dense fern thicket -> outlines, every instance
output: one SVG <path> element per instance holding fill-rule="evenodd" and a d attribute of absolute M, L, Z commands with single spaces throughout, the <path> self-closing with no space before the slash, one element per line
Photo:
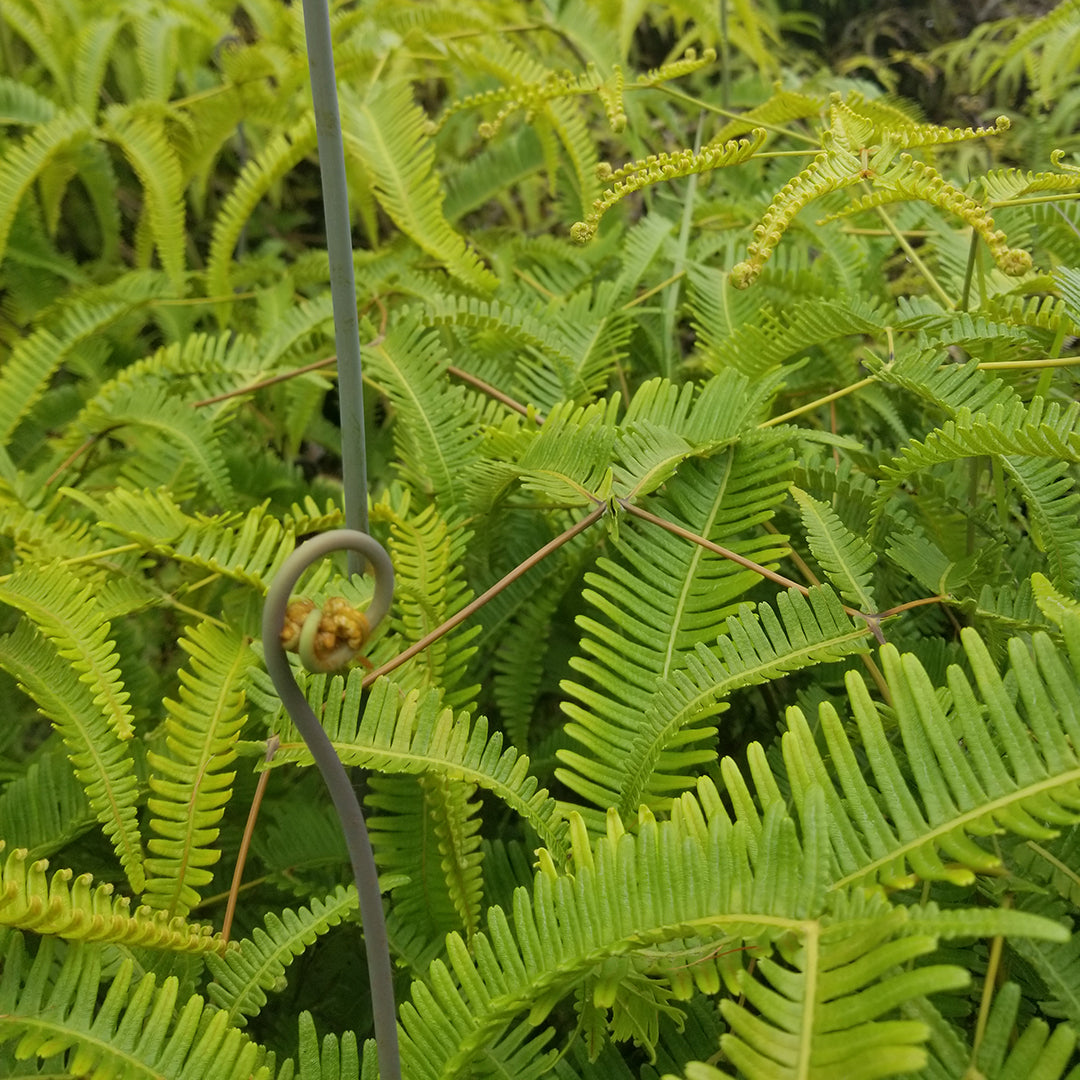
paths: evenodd
<path fill-rule="evenodd" d="M 957 42 L 881 51 L 879 33 L 827 68 L 805 45 L 824 25 L 811 12 L 762 1 L 370 2 L 332 7 L 368 404 L 370 525 L 396 566 L 395 604 L 360 665 L 297 679 L 362 793 L 382 880 L 396 979 L 404 1076 L 418 1078 L 1078 1078 L 1080 965 L 1080 407 L 1075 400 L 1080 325 L 1079 1 L 979 24 Z M 363 938 L 341 827 L 264 667 L 259 618 L 267 585 L 301 538 L 342 525 L 343 488 L 329 278 L 301 5 L 264 0 L 7 0 L 0 16 L 0 1076 L 375 1080 Z M 304 579 L 304 597 L 366 605 L 372 586 L 329 558 Z M 925 107 L 899 96 L 917 72 Z M 251 846 L 237 894 L 232 868 Z"/>

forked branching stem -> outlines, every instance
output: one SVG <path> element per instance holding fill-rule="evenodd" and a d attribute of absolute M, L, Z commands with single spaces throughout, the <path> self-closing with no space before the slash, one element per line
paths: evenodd
<path fill-rule="evenodd" d="M 380 543 L 364 532 L 346 529 L 329 531 L 303 543 L 286 559 L 270 587 L 264 606 L 262 632 L 266 666 L 277 692 L 324 778 L 343 828 L 358 892 L 361 918 L 365 940 L 372 997 L 373 1018 L 381 1080 L 401 1080 L 391 959 L 376 865 L 359 800 L 346 771 L 331 742 L 296 681 L 280 640 L 290 596 L 302 573 L 318 559 L 338 549 L 353 552 L 373 568 L 376 592 L 364 616 L 373 630 L 389 610 L 395 578 L 389 556 Z"/>

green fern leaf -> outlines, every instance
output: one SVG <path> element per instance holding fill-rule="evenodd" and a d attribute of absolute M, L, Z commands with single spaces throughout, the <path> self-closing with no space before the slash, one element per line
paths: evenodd
<path fill-rule="evenodd" d="M 27 620 L 22 620 L 13 633 L 0 640 L 0 665 L 14 676 L 56 728 L 68 750 L 76 775 L 85 788 L 88 800 L 120 860 L 133 890 L 140 891 L 144 882 L 143 858 L 137 816 L 138 787 L 134 771 L 134 762 L 112 722 L 92 696 L 92 689 L 79 678 L 71 663 L 56 653 Z M 102 672 L 118 705 L 127 708 L 111 660 Z M 51 576 L 30 582 L 28 595 L 36 595 L 35 585 L 56 584 L 61 578 Z M 91 612 L 92 633 L 107 652 L 108 646 L 100 637 L 101 625 L 93 620 Z"/>
<path fill-rule="evenodd" d="M 166 491 L 146 492 L 117 487 L 100 501 L 79 497 L 96 515 L 102 529 L 137 543 L 142 547 L 203 571 L 220 574 L 263 592 L 294 547 L 296 532 L 320 531 L 340 525 L 342 515 L 337 511 L 317 515 L 304 514 L 295 521 L 280 521 L 268 513 L 268 501 L 242 515 L 231 510 L 213 517 L 187 515 Z"/>
<path fill-rule="evenodd" d="M 421 639 L 463 607 L 473 596 L 463 580 L 465 553 L 472 535 L 459 527 L 451 528 L 431 504 L 418 514 L 411 514 L 408 497 L 396 508 L 386 498 L 372 509 L 372 520 L 390 524 L 390 551 L 396 574 L 393 628 L 410 644 Z M 394 675 L 403 690 L 442 687 L 446 704 L 456 708 L 467 704 L 476 696 L 477 686 L 462 685 L 467 666 L 476 649 L 472 643 L 480 628 L 469 627 L 447 633 Z"/>
<path fill-rule="evenodd" d="M 712 759 L 711 749 L 678 750 L 684 736 L 689 743 L 705 738 L 708 730 L 691 726 L 684 732 L 666 722 L 682 715 L 684 723 L 691 715 L 670 712 L 671 701 L 658 702 L 658 714 L 649 713 L 651 735 L 644 735 L 643 719 L 662 683 L 688 664 L 698 644 L 711 645 L 724 629 L 729 606 L 758 578 L 725 558 L 635 517 L 621 524 L 615 550 L 619 559 L 598 559 L 596 573 L 587 574 L 585 597 L 603 618 L 577 617 L 584 634 L 580 655 L 570 660 L 571 668 L 587 677 L 588 683 L 562 682 L 570 699 L 561 704 L 570 721 L 565 730 L 586 752 L 562 748 L 557 755 L 568 766 L 555 773 L 563 783 L 602 809 L 616 803 L 610 794 L 621 790 L 626 779 L 625 758 L 639 736 L 650 741 L 663 732 L 673 756 L 664 764 L 663 775 L 683 774 L 678 786 L 686 786 L 688 769 Z M 762 440 L 745 438 L 737 445 L 710 458 L 687 462 L 666 486 L 655 507 L 665 519 L 766 565 L 783 552 L 773 537 L 752 534 L 754 526 L 769 518 L 787 490 L 790 455 L 786 442 L 773 434 Z M 646 791 L 649 782 L 639 775 L 634 790 Z M 644 757 L 654 755 L 659 747 L 652 745 Z"/>
<path fill-rule="evenodd" d="M 810 549 L 832 583 L 846 600 L 860 610 L 869 614 L 877 611 L 870 571 L 876 563 L 876 555 L 866 540 L 849 531 L 829 505 L 814 498 L 798 488 L 792 487 L 791 492 L 800 509 Z"/>
<path fill-rule="evenodd" d="M 464 473 L 478 452 L 475 423 L 461 387 L 449 384 L 446 372 L 447 356 L 435 332 L 425 331 L 404 319 L 396 324 L 383 342 L 367 353 L 365 374 L 386 391 L 399 414 L 394 427 L 394 440 L 404 477 L 421 492 L 434 492 L 448 507 L 459 503 L 464 493 Z"/>
<path fill-rule="evenodd" d="M 13 221 L 26 192 L 50 162 L 58 156 L 90 136 L 91 128 L 88 118 L 80 112 L 63 112 L 34 128 L 20 145 L 8 149 L 0 163 L 0 263 L 4 258 Z"/>
<path fill-rule="evenodd" d="M 0 600 L 23 612 L 55 647 L 57 654 L 69 662 L 80 680 L 91 689 L 94 703 L 108 720 L 115 737 L 123 741 L 133 736 L 132 715 L 117 664 L 118 657 L 107 638 L 110 628 L 95 600 L 95 589 L 59 563 L 46 566 L 23 566 L 0 585 Z"/>
<path fill-rule="evenodd" d="M 198 889 L 213 879 L 209 867 L 218 861 L 221 853 L 214 846 L 219 831 L 217 827 L 230 796 L 234 773 L 225 771 L 235 758 L 234 746 L 246 717 L 244 694 L 247 668 L 255 661 L 249 645 L 240 634 L 204 622 L 188 630 L 178 644 L 190 657 L 188 665 L 180 670 L 180 702 L 166 700 L 165 740 L 167 753 L 149 750 L 150 827 L 158 836 L 147 841 L 145 903 L 174 915 L 186 915 L 200 900 Z"/>
<path fill-rule="evenodd" d="M 231 291 L 231 266 L 238 238 L 255 208 L 273 185 L 309 155 L 317 146 L 314 113 L 307 113 L 289 130 L 274 137 L 257 156 L 246 164 L 219 212 L 213 226 L 206 270 L 208 292 L 215 297 L 227 297 Z M 222 303 L 216 309 L 219 324 L 225 325 L 231 305 Z"/>
<path fill-rule="evenodd" d="M 17 1053 L 21 1058 L 67 1054 L 65 1074 L 79 1076 L 121 1076 L 147 1080 L 160 1076 L 213 1077 L 217 1080 L 271 1080 L 265 1052 L 236 1029 L 229 1027 L 225 1012 L 212 1013 L 198 995 L 180 1005 L 178 979 L 169 976 L 158 987 L 154 975 L 146 974 L 134 985 L 132 961 L 123 961 L 102 997 L 101 952 L 93 946 L 77 945 L 65 954 L 59 976 L 51 984 L 46 977 L 57 956 L 51 938 L 43 938 L 31 965 L 27 965 L 19 936 L 5 942 L 4 979 L 0 984 L 0 1044 L 18 1038 Z"/>
<path fill-rule="evenodd" d="M 343 91 L 342 127 L 351 151 L 363 161 L 380 204 L 397 226 L 423 250 L 441 262 L 451 274 L 468 287 L 487 293 L 498 281 L 445 218 L 442 209 L 444 194 L 434 169 L 434 147 L 426 131 L 426 116 L 413 100 L 412 87 L 406 82 L 391 83 L 379 80 L 363 100 Z"/>
<path fill-rule="evenodd" d="M 1036 841 L 1054 835 L 1054 828 L 1076 821 L 1075 800 L 1080 783 L 1080 763 L 1065 732 L 1071 730 L 1080 695 L 1076 656 L 1068 667 L 1045 633 L 1033 635 L 1034 656 L 1019 637 L 1009 641 L 1010 677 L 1022 688 L 1014 704 L 980 637 L 968 627 L 961 635 L 978 690 L 956 666 L 947 672 L 952 705 L 948 713 L 917 658 L 885 645 L 880 662 L 889 687 L 903 744 L 904 765 L 885 735 L 878 712 L 861 680 L 853 672 L 847 676 L 847 689 L 874 786 L 865 778 L 836 710 L 826 702 L 819 710 L 821 730 L 838 781 L 829 779 L 809 725 L 798 708 L 789 711 L 789 731 L 783 738 L 784 757 L 797 802 L 805 785 L 821 785 L 825 791 L 838 872 L 834 890 L 869 877 L 906 886 L 919 879 L 971 882 L 975 871 L 992 870 L 1001 860 L 975 840 L 1005 830 Z"/>
<path fill-rule="evenodd" d="M 83 789 L 73 772 L 70 763 L 59 753 L 46 753 L 31 765 L 22 776 L 7 784 L 0 798 L 0 832 L 10 849 L 27 849 L 29 861 L 49 856 L 92 827 L 96 819 Z"/>
<path fill-rule="evenodd" d="M 716 729 L 705 722 L 727 707 L 723 700 L 738 688 L 763 683 L 817 663 L 830 662 L 864 649 L 869 628 L 852 624 L 828 586 L 812 589 L 807 599 L 794 589 L 777 596 L 777 614 L 766 604 L 740 605 L 738 615 L 727 618 L 727 634 L 720 636 L 715 652 L 699 642 L 684 668 L 659 681 L 656 690 L 641 719 L 638 731 L 623 757 L 620 784 L 606 793 L 607 805 L 615 805 L 625 818 L 639 805 L 661 806 L 672 791 L 689 786 L 696 752 L 687 750 L 693 742 L 714 738 Z M 584 772 L 589 767 L 580 759 L 577 767 Z"/>
<path fill-rule="evenodd" d="M 438 693 L 432 690 L 422 697 L 415 690 L 401 700 L 396 684 L 386 678 L 376 681 L 360 717 L 361 673 L 353 671 L 346 685 L 339 676 L 327 683 L 324 676 L 310 678 L 307 693 L 339 755 L 346 764 L 367 766 L 389 773 L 435 773 L 474 784 L 493 793 L 522 817 L 555 853 L 565 850 L 564 825 L 550 796 L 528 772 L 528 759 L 511 747 L 504 750 L 501 732 L 488 734 L 487 721 L 482 717 L 472 720 L 465 712 L 455 717 L 451 709 L 443 707 Z M 313 761 L 301 738 L 286 730 L 272 767 L 292 762 L 308 765 Z"/>
<path fill-rule="evenodd" d="M 178 158 L 166 135 L 163 121 L 148 111 L 135 111 L 134 107 L 112 106 L 106 111 L 104 133 L 120 147 L 143 186 L 147 205 L 146 221 L 163 267 L 175 289 L 182 293 L 185 269 L 185 229 L 182 175 Z"/>
<path fill-rule="evenodd" d="M 226 1011 L 230 1025 L 246 1026 L 248 1016 L 256 1016 L 267 1002 L 267 991 L 279 991 L 284 983 L 286 968 L 321 936 L 356 910 L 358 903 L 355 886 L 340 886 L 324 899 L 312 898 L 309 907 L 302 907 L 295 911 L 287 908 L 278 915 L 272 912 L 263 917 L 265 928 L 255 927 L 250 938 L 239 941 L 236 947 L 218 956 L 208 956 L 208 968 L 214 979 L 207 988 L 208 1001 Z"/>

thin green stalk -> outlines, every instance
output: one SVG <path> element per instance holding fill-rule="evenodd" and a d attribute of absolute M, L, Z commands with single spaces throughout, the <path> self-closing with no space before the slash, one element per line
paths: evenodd
<path fill-rule="evenodd" d="M 309 67 L 313 96 L 326 228 L 339 381 L 345 522 L 348 528 L 368 532 L 368 507 L 362 371 L 346 173 L 327 0 L 303 0 Z M 363 572 L 363 564 L 355 549 L 349 553 L 349 573 Z"/>
<path fill-rule="evenodd" d="M 721 81 L 721 103 L 724 109 L 730 109 L 731 105 L 730 96 L 730 75 L 727 6 L 727 0 L 719 0 L 720 42 Z"/>
<path fill-rule="evenodd" d="M 961 311 L 967 311 L 969 307 L 971 287 L 975 267 L 978 248 L 978 233 L 973 228 L 959 307 Z"/>
<path fill-rule="evenodd" d="M 280 640 L 289 599 L 302 573 L 316 560 L 333 551 L 347 549 L 372 564 L 376 591 L 365 614 L 372 630 L 390 609 L 394 582 L 393 566 L 384 548 L 368 534 L 352 530 L 332 530 L 303 543 L 286 559 L 269 589 L 263 611 L 262 633 L 266 667 L 278 694 L 309 750 L 325 781 L 344 832 L 358 892 L 371 986 L 373 1017 L 381 1080 L 400 1080 L 401 1073 L 391 959 L 376 865 L 359 800 L 347 773 L 330 740 L 296 682 Z"/>

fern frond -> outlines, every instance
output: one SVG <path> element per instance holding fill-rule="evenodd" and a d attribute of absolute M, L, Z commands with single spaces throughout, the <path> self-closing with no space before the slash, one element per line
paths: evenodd
<path fill-rule="evenodd" d="M 74 875 L 70 869 L 60 869 L 47 877 L 48 859 L 32 861 L 24 849 L 13 849 L 0 867 L 0 926 L 31 930 L 40 935 L 54 935 L 65 940 L 104 943 L 196 953 L 223 953 L 226 948 L 224 941 L 208 926 L 188 923 L 182 918 L 141 906 L 132 912 L 130 897 L 114 896 L 111 882 L 94 886 L 92 874 Z M 0 854 L 6 845 L 0 839 Z"/>
<path fill-rule="evenodd" d="M 51 100 L 28 85 L 5 76 L 0 76 L 0 123 L 7 125 L 26 125 L 31 126 L 48 122 L 56 115 L 56 106 Z"/>
<path fill-rule="evenodd" d="M 280 989 L 284 981 L 286 968 L 320 937 L 357 909 L 358 901 L 355 886 L 340 886 L 325 899 L 311 898 L 310 907 L 283 910 L 280 915 L 270 912 L 264 916 L 265 929 L 256 926 L 250 937 L 236 943 L 237 947 L 207 958 L 207 966 L 214 980 L 207 986 L 207 998 L 213 1004 L 226 1011 L 230 1025 L 245 1027 L 248 1017 L 257 1015 L 267 1001 L 267 993 Z"/>
<path fill-rule="evenodd" d="M 575 242 L 585 244 L 595 236 L 600 220 L 608 209 L 627 196 L 649 185 L 740 164 L 752 158 L 762 146 L 767 135 L 765 129 L 755 128 L 748 139 L 735 139 L 719 144 L 714 143 L 704 147 L 697 153 L 692 150 L 682 150 L 671 153 L 662 152 L 628 164 L 614 170 L 608 164 L 598 167 L 597 175 L 600 180 L 612 184 L 592 204 L 584 220 L 575 223 L 571 229 L 571 237 Z"/>
<path fill-rule="evenodd" d="M 587 684 L 565 681 L 560 685 L 572 699 L 561 703 L 570 720 L 565 730 L 587 753 L 560 749 L 557 756 L 568 766 L 555 774 L 570 788 L 602 808 L 613 804 L 609 794 L 623 787 L 625 757 L 643 729 L 643 705 L 647 712 L 662 682 L 684 667 L 698 644 L 711 644 L 723 630 L 729 605 L 757 578 L 724 558 L 634 517 L 621 525 L 615 549 L 620 560 L 598 559 L 596 573 L 587 574 L 584 596 L 604 618 L 577 617 L 584 634 L 579 655 L 569 665 L 590 680 Z M 788 487 L 789 450 L 783 441 L 773 437 L 760 441 L 747 439 L 711 458 L 686 463 L 667 484 L 655 507 L 668 520 L 766 565 L 781 553 L 773 537 L 751 535 L 755 525 L 769 518 Z M 713 758 L 711 749 L 680 750 L 681 738 L 698 742 L 710 733 L 694 726 L 685 734 L 652 716 L 652 729 L 664 732 L 671 756 L 661 770 L 665 775 L 682 773 L 685 787 L 689 769 Z M 649 785 L 641 776 L 635 781 L 641 791 Z"/>
<path fill-rule="evenodd" d="M 242 515 L 229 511 L 210 517 L 204 515 L 192 516 L 183 511 L 166 490 L 148 492 L 116 487 L 100 501 L 80 498 L 96 514 L 101 529 L 137 543 L 144 548 L 198 569 L 221 575 L 263 591 L 294 548 L 296 532 L 320 531 L 340 524 L 340 512 L 310 517 L 305 514 L 294 522 L 280 521 L 268 513 L 269 500 Z"/>
<path fill-rule="evenodd" d="M 261 152 L 244 166 L 232 190 L 219 211 L 213 226 L 206 270 L 207 290 L 212 296 L 225 296 L 231 292 L 231 266 L 238 238 L 255 208 L 273 185 L 305 159 L 317 146 L 314 113 L 305 113 L 301 119 L 288 130 L 274 137 Z M 224 304 L 217 308 L 219 323 L 224 323 L 230 307 Z"/>
<path fill-rule="evenodd" d="M 78 944 L 65 954 L 58 978 L 50 982 L 47 975 L 56 958 L 52 938 L 42 939 L 32 963 L 27 963 L 20 936 L 5 942 L 4 977 L 0 987 L 0 1043 L 16 1039 L 18 1056 L 49 1058 L 67 1052 L 67 1075 L 163 1076 L 213 1076 L 219 1080 L 271 1080 L 271 1069 L 264 1051 L 227 1023 L 226 1013 L 208 1011 L 202 998 L 194 995 L 181 1005 L 177 977 L 165 978 L 159 987 L 153 974 L 146 974 L 134 985 L 132 960 L 123 961 L 102 997 L 101 951 L 92 945 Z"/>
<path fill-rule="evenodd" d="M 878 519 L 893 491 L 917 472 L 939 464 L 977 455 L 995 456 L 1025 499 L 1039 532 L 1038 541 L 1050 557 L 1054 578 L 1067 586 L 1080 579 L 1080 530 L 1076 526 L 1076 511 L 1080 496 L 1074 489 L 1067 463 L 1080 461 L 1080 407 L 1073 404 L 1064 409 L 1054 401 L 1047 406 L 1043 397 L 1036 397 L 1028 407 L 1016 401 L 1010 409 L 1000 404 L 976 413 L 963 406 L 952 419 L 930 433 L 923 442 L 913 441 L 882 469 L 883 475 L 875 501 L 874 514 Z"/>
<path fill-rule="evenodd" d="M 818 300 L 785 304 L 779 312 L 765 308 L 757 317 L 743 320 L 734 331 L 706 351 L 705 362 L 710 369 L 717 370 L 732 367 L 751 376 L 759 375 L 809 348 L 846 337 L 879 334 L 886 323 L 880 308 L 857 297 L 846 301 Z"/>
<path fill-rule="evenodd" d="M 388 497 L 372 508 L 372 520 L 386 522 L 390 528 L 389 548 L 395 569 L 394 626 L 408 643 L 419 641 L 467 603 L 472 595 L 464 580 L 464 560 L 471 534 L 460 527 L 451 527 L 431 504 L 418 514 L 411 514 L 407 496 L 401 506 L 392 506 Z M 476 649 L 471 643 L 480 629 L 470 626 L 443 636 L 394 676 L 403 691 L 442 687 L 446 704 L 456 708 L 471 702 L 478 687 L 462 685 L 468 663 Z"/>
<path fill-rule="evenodd" d="M 177 470 L 188 463 L 196 468 L 217 501 L 224 506 L 232 502 L 232 487 L 222 448 L 221 435 L 212 421 L 186 403 L 169 396 L 164 388 L 140 387 L 125 380 L 106 386 L 68 427 L 68 441 L 75 442 L 98 438 L 104 432 L 122 432 L 137 450 L 121 466 L 131 473 L 134 486 L 152 488 L 174 482 Z M 143 442 L 150 431 L 154 439 Z"/>
<path fill-rule="evenodd" d="M 1008 982 L 996 989 L 982 1040 L 974 1050 L 928 1001 L 913 1000 L 903 1005 L 904 1014 L 929 1026 L 931 1034 L 928 1043 L 930 1059 L 925 1075 L 933 1080 L 960 1075 L 974 1068 L 987 1080 L 1010 1080 L 1024 1076 L 1038 1077 L 1042 1080 L 1061 1080 L 1071 1063 L 1076 1042 L 1076 1031 L 1063 1023 L 1052 1029 L 1041 1019 L 1028 1020 L 1016 1038 L 1022 989 L 1016 982 Z"/>
<path fill-rule="evenodd" d="M 36 760 L 23 775 L 7 784 L 0 798 L 0 834 L 10 848 L 27 849 L 29 861 L 49 856 L 92 827 L 96 819 L 82 787 L 62 754 L 48 753 Z"/>
<path fill-rule="evenodd" d="M 149 111 L 136 111 L 135 107 L 112 106 L 106 111 L 104 131 L 107 138 L 119 146 L 142 184 L 147 205 L 146 217 L 162 266 L 176 290 L 182 293 L 185 269 L 185 252 L 184 185 L 179 160 L 165 133 L 164 122 Z"/>
<path fill-rule="evenodd" d="M 482 716 L 473 720 L 465 712 L 455 717 L 451 709 L 442 706 L 438 692 L 431 690 L 422 697 L 414 690 L 402 700 L 394 682 L 382 678 L 375 683 L 360 716 L 361 673 L 353 672 L 346 685 L 339 676 L 331 680 L 324 697 L 325 676 L 312 677 L 307 693 L 340 757 L 346 764 L 367 766 L 389 773 L 435 773 L 472 783 L 492 793 L 523 818 L 547 846 L 557 853 L 565 850 L 564 827 L 553 800 L 528 772 L 529 761 L 512 747 L 503 748 L 502 734 L 497 731 L 489 735 L 487 722 Z M 285 731 L 273 767 L 290 762 L 308 765 L 313 759 L 297 735 Z"/>
<path fill-rule="evenodd" d="M 0 263 L 4 258 L 13 221 L 26 192 L 51 161 L 91 135 L 90 120 L 80 111 L 61 112 L 44 123 L 36 126 L 18 146 L 7 149 L 0 163 Z"/>
<path fill-rule="evenodd" d="M 138 787 L 134 770 L 134 761 L 107 715 L 93 698 L 91 688 L 79 678 L 69 661 L 62 659 L 28 621 L 22 619 L 12 634 L 0 639 L 0 666 L 12 674 L 56 728 L 68 750 L 76 774 L 105 833 L 111 841 L 133 890 L 140 891 L 144 882 L 143 858 L 137 816 Z M 35 584 L 55 584 L 59 579 L 52 575 L 30 582 L 29 595 L 35 595 Z M 126 708 L 120 683 L 109 682 L 121 705 Z M 111 659 L 102 673 L 108 681 L 116 675 Z M 95 635 L 100 633 L 100 627 L 91 617 Z"/>
<path fill-rule="evenodd" d="M 444 194 L 434 169 L 434 147 L 426 131 L 426 116 L 414 102 L 411 86 L 406 82 L 388 83 L 380 80 L 363 100 L 345 96 L 342 114 L 344 134 L 350 154 L 362 161 L 373 185 L 376 198 L 398 228 L 428 254 L 439 260 L 451 275 L 472 289 L 488 293 L 498 281 L 445 218 L 442 209 Z"/>
<path fill-rule="evenodd" d="M 464 491 L 464 473 L 478 451 L 475 425 L 462 387 L 451 385 L 446 374 L 447 356 L 435 333 L 421 329 L 406 319 L 395 325 L 383 342 L 368 352 L 366 358 L 366 374 L 385 390 L 399 414 L 394 427 L 394 440 L 404 477 L 420 491 L 432 491 L 449 507 L 460 501 Z"/>
<path fill-rule="evenodd" d="M 156 287 L 146 282 L 142 288 L 132 283 L 132 291 L 98 300 L 81 298 L 64 307 L 56 320 L 40 327 L 16 344 L 0 366 L 0 438 L 6 444 L 20 422 L 47 390 L 51 377 L 70 354 L 102 332 L 130 311 L 134 301 L 153 292 Z"/>
<path fill-rule="evenodd" d="M 807 598 L 794 589 L 777 596 L 775 613 L 768 604 L 740 604 L 738 614 L 727 618 L 727 633 L 720 636 L 713 650 L 700 643 L 686 659 L 686 667 L 659 681 L 628 748 L 621 758 L 621 776 L 598 804 L 616 806 L 625 818 L 639 805 L 662 806 L 669 793 L 690 785 L 687 748 L 693 742 L 714 737 L 716 729 L 707 720 L 726 709 L 725 699 L 741 687 L 763 683 L 801 669 L 863 651 L 869 628 L 854 625 L 828 587 L 815 587 Z M 583 760 L 578 769 L 587 769 Z"/>
<path fill-rule="evenodd" d="M 85 583 L 71 571 L 57 563 L 46 566 L 24 566 L 0 584 L 0 600 L 23 612 L 52 644 L 58 655 L 68 661 L 79 680 L 87 686 L 93 695 L 93 702 L 107 719 L 116 740 L 127 740 L 133 736 L 132 715 L 111 641 L 107 640 L 110 627 L 96 603 L 94 587 Z"/>
<path fill-rule="evenodd" d="M 401 882 L 392 889 L 388 929 L 401 956 L 412 968 L 422 970 L 442 951 L 446 933 L 457 930 L 470 937 L 479 924 L 482 895 L 482 865 L 475 785 L 428 773 L 417 776 L 372 776 L 365 802 L 370 809 L 368 823 L 377 864 L 384 875 L 393 875 Z"/>
<path fill-rule="evenodd" d="M 792 487 L 791 492 L 800 509 L 810 549 L 831 582 L 846 600 L 860 610 L 868 614 L 877 611 L 870 572 L 876 563 L 876 554 L 865 539 L 851 532 L 828 504 L 819 501 L 797 487 Z"/>
<path fill-rule="evenodd" d="M 412 1000 L 401 1007 L 403 1065 L 416 1080 L 469 1074 L 480 1057 L 506 1068 L 508 1029 L 540 1024 L 559 1000 L 587 978 L 596 1004 L 607 1005 L 617 984 L 605 978 L 607 961 L 621 961 L 681 988 L 681 997 L 694 993 L 695 977 L 685 980 L 686 964 L 664 962 L 665 945 L 688 939 L 706 947 L 709 941 L 751 940 L 778 953 L 765 969 L 778 994 L 757 979 L 764 957 L 755 958 L 755 977 L 737 966 L 726 975 L 763 1015 L 756 1022 L 731 999 L 723 1004 L 738 1029 L 731 1038 L 749 1042 L 747 1023 L 764 1036 L 758 1048 L 769 1057 L 785 1041 L 777 1029 L 787 1026 L 800 1034 L 786 1060 L 806 1070 L 817 1059 L 846 1077 L 874 1035 L 883 1043 L 916 1044 L 925 1039 L 925 1029 L 878 1020 L 883 1012 L 913 998 L 968 982 L 966 970 L 939 965 L 895 973 L 897 963 L 933 949 L 938 933 L 957 937 L 963 930 L 946 920 L 910 918 L 911 908 L 891 908 L 879 894 L 823 905 L 829 858 L 823 846 L 822 800 L 808 798 L 807 842 L 801 844 L 780 803 L 770 807 L 755 842 L 745 821 L 734 825 L 718 800 L 703 804 L 683 794 L 670 821 L 658 823 L 644 810 L 635 833 L 626 833 L 612 811 L 607 834 L 590 845 L 583 822 L 576 820 L 573 875 L 560 875 L 543 855 L 531 892 L 523 888 L 514 894 L 512 920 L 498 907 L 490 908 L 486 930 L 475 935 L 469 948 L 457 933 L 447 938 L 447 962 L 434 961 L 426 979 L 413 983 Z M 1004 932 L 1032 934 L 1060 942 L 1067 932 L 1055 923 L 1020 912 L 988 911 Z M 511 1075 L 533 1080 L 552 1066 L 541 1034 L 531 1057 L 517 1066 Z M 712 966 L 713 992 L 720 985 Z"/>
<path fill-rule="evenodd" d="M 180 669 L 179 702 L 166 699 L 165 752 L 148 751 L 150 828 L 158 837 L 149 839 L 143 900 L 151 907 L 184 917 L 200 900 L 198 889 L 211 881 L 214 874 L 207 868 L 217 862 L 222 852 L 214 847 L 219 831 L 217 827 L 231 794 L 231 786 L 235 773 L 226 771 L 235 758 L 234 746 L 246 717 L 244 691 L 247 668 L 255 661 L 249 645 L 239 633 L 204 622 L 188 629 L 178 645 L 189 655 L 189 663 Z"/>
<path fill-rule="evenodd" d="M 1066 661 L 1043 632 L 1032 635 L 1033 652 L 1017 637 L 1009 642 L 1010 676 L 1022 689 L 1014 704 L 980 637 L 967 627 L 961 637 L 977 686 L 973 687 L 958 667 L 948 669 L 949 698 L 946 706 L 917 659 L 886 645 L 881 651 L 881 666 L 890 690 L 903 747 L 903 759 L 886 738 L 878 711 L 860 678 L 850 672 L 845 682 L 872 781 L 863 775 L 852 744 L 835 709 L 827 702 L 818 709 L 821 734 L 837 780 L 831 780 L 810 726 L 799 709 L 789 710 L 789 732 L 783 736 L 784 759 L 797 803 L 810 784 L 824 788 L 836 869 L 833 890 L 871 878 L 906 887 L 919 879 L 971 882 L 975 871 L 991 870 L 1001 862 L 998 855 L 972 840 L 1006 830 L 1034 840 L 1054 835 L 1053 827 L 1075 822 L 1080 801 L 1080 763 L 1069 740 L 1080 699 L 1076 654 Z M 729 780 L 740 786 L 736 771 L 728 771 Z"/>

